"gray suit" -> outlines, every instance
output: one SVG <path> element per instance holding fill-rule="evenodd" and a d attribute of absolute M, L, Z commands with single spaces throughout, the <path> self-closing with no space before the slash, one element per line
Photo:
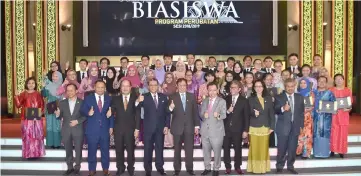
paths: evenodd
<path fill-rule="evenodd" d="M 75 105 L 73 112 L 74 113 L 71 113 L 70 106 L 68 99 L 65 99 L 59 102 L 60 115 L 59 118 L 63 119 L 61 132 L 62 138 L 66 152 L 66 162 L 68 166 L 68 169 L 72 169 L 74 160 L 73 155 L 73 144 L 74 142 L 75 156 L 75 169 L 80 169 L 80 165 L 82 157 L 82 146 L 84 137 L 83 126 L 83 122 L 84 122 L 86 118 L 80 114 L 80 108 L 82 104 L 83 100 L 79 99 L 76 100 Z M 78 122 L 77 126 L 71 127 L 69 122 L 73 120 L 77 120 Z"/>
<path fill-rule="evenodd" d="M 202 140 L 202 145 L 204 160 L 205 170 L 211 170 L 211 159 L 212 161 L 211 154 L 213 148 L 214 155 L 214 159 L 213 170 L 218 171 L 221 166 L 221 154 L 224 136 L 225 136 L 225 131 L 223 121 L 226 117 L 226 101 L 220 97 L 216 97 L 216 99 L 214 100 L 212 108 L 209 113 L 208 110 L 209 100 L 211 99 L 206 98 L 201 105 L 200 116 L 202 118 L 201 127 L 200 131 Z M 208 112 L 208 113 L 208 118 L 205 118 L 204 113 Z M 220 115 L 217 117 L 214 116 L 214 112 L 216 112 Z"/>

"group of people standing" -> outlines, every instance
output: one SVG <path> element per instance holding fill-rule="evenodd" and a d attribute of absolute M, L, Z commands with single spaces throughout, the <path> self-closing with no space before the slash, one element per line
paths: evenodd
<path fill-rule="evenodd" d="M 118 71 L 113 67 L 109 67 L 110 61 L 106 58 L 102 58 L 99 63 L 80 60 L 79 64 L 80 70 L 76 71 L 69 68 L 68 63 L 63 74 L 59 62 L 51 62 L 51 70 L 45 74 L 42 89 L 38 93 L 35 78 L 27 78 L 24 92 L 15 95 L 16 106 L 22 109 L 23 158 L 30 158 L 45 156 L 43 125 L 42 120 L 27 120 L 26 108 L 38 108 L 45 113 L 46 125 L 46 146 L 56 149 L 64 144 L 68 169 L 64 175 L 79 174 L 83 147 L 88 148 L 89 176 L 95 175 L 96 169 L 98 145 L 100 147 L 101 161 L 104 175 L 109 175 L 109 148 L 115 146 L 118 176 L 127 170 L 130 175 L 135 175 L 134 168 L 135 159 L 134 152 L 136 145 L 144 145 L 144 167 L 147 176 L 151 176 L 153 152 L 155 150 L 155 168 L 161 175 L 165 175 L 163 151 L 164 147 L 174 147 L 174 176 L 179 175 L 181 170 L 181 151 L 184 143 L 186 172 L 190 175 L 195 175 L 193 169 L 193 145 L 202 144 L 205 171 L 201 175 L 220 175 L 221 155 L 223 149 L 223 159 L 226 169 L 225 174 L 232 174 L 230 151 L 233 145 L 234 151 L 234 169 L 236 174 L 242 174 L 242 147 L 249 143 L 247 172 L 263 174 L 271 171 L 269 147 L 277 147 L 277 173 L 282 173 L 287 160 L 287 170 L 294 174 L 298 174 L 293 165 L 297 154 L 305 159 L 310 158 L 313 152 L 313 157 L 327 158 L 337 152 L 342 158 L 347 152 L 347 139 L 350 108 L 340 109 L 334 114 L 319 111 L 320 101 L 335 101 L 339 98 L 352 97 L 351 91 L 344 86 L 344 75 L 338 74 L 332 79 L 322 64 L 322 58 L 318 55 L 314 56 L 313 66 L 308 65 L 298 66 L 298 54 L 289 54 L 288 59 L 290 66 L 283 70 L 283 62 L 267 57 L 262 60 L 247 56 L 243 57 L 243 64 L 232 57 L 228 58 L 226 62 L 218 61 L 212 56 L 207 59 L 205 68 L 202 60 L 196 59 L 194 54 L 187 54 L 187 64 L 180 60 L 173 66 L 173 55 L 164 55 L 163 60 L 157 59 L 151 65 L 149 56 L 141 56 L 141 63 L 130 65 L 127 56 L 120 59 L 121 67 Z M 305 106 L 305 99 L 312 97 L 312 106 Z M 127 153 L 127 168 L 124 163 L 124 149 Z M 73 146 L 75 150 L 75 167 L 73 163 Z M 214 156 L 213 169 L 211 163 L 213 150 Z M 50 108 L 55 103 L 57 108 Z"/>

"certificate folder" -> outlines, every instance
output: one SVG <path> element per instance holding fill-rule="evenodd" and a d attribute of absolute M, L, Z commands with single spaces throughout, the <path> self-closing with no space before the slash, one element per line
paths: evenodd
<path fill-rule="evenodd" d="M 41 108 L 25 108 L 25 118 L 28 120 L 35 120 L 33 119 L 40 120 L 41 118 L 42 112 Z"/>
<path fill-rule="evenodd" d="M 352 104 L 351 103 L 351 97 L 346 97 L 342 98 L 336 98 L 338 109 L 347 109 L 351 108 Z"/>
<path fill-rule="evenodd" d="M 337 110 L 337 101 L 319 101 L 319 112 L 325 113 L 329 113 L 336 114 Z"/>

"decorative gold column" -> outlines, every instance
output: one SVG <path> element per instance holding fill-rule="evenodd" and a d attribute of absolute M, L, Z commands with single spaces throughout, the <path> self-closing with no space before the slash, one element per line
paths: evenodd
<path fill-rule="evenodd" d="M 43 31 L 43 3 L 41 0 L 37 0 L 36 5 L 36 28 L 35 47 L 35 66 L 36 64 L 35 70 L 38 86 L 38 90 L 41 90 L 42 86 L 41 87 L 43 80 L 43 61 L 44 57 L 43 44 L 43 36 L 44 38 Z"/>
<path fill-rule="evenodd" d="M 26 25 L 26 1 L 18 0 L 14 2 L 14 27 L 15 31 L 14 35 L 15 53 L 14 51 L 15 56 L 14 58 L 15 62 L 14 67 L 15 65 L 15 71 L 14 75 L 16 79 L 15 80 L 15 90 L 19 92 L 20 92 L 24 90 L 25 80 L 28 74 L 27 73 L 27 65 L 26 67 L 27 59 L 27 49 L 26 34 L 27 30 Z"/>
<path fill-rule="evenodd" d="M 312 59 L 314 51 L 313 43 L 314 41 L 314 34 L 313 15 L 314 11 L 313 9 L 314 5 L 313 1 L 308 0 L 306 1 L 301 1 L 300 4 L 300 11 L 301 13 L 300 18 L 301 16 L 300 23 L 300 43 L 301 41 L 300 47 L 300 51 L 301 65 L 306 64 L 312 65 Z"/>
<path fill-rule="evenodd" d="M 13 62 L 12 43 L 13 45 L 12 38 L 12 21 L 11 23 L 12 15 L 12 6 L 11 8 L 12 2 L 10 1 L 5 1 L 5 39 L 6 45 L 5 43 L 6 61 L 6 77 L 7 95 L 7 99 L 8 113 L 13 113 L 13 95 L 14 97 L 13 90 L 14 92 L 13 85 Z"/>
<path fill-rule="evenodd" d="M 315 15 L 316 36 L 315 38 L 316 42 L 315 46 L 316 50 L 315 49 L 316 53 L 314 54 L 320 54 L 318 55 L 324 56 L 324 38 L 323 34 L 324 30 L 323 21 L 323 14 L 324 12 L 323 7 L 324 5 L 322 0 L 318 0 L 314 3 L 316 4 Z"/>
<path fill-rule="evenodd" d="M 347 73 L 346 77 L 347 81 L 347 87 L 351 89 L 352 91 L 353 85 L 353 68 L 354 54 L 353 56 L 354 48 L 354 1 L 347 1 Z"/>
<path fill-rule="evenodd" d="M 345 63 L 346 53 L 347 53 L 345 48 L 346 46 L 346 36 L 345 38 L 346 32 L 346 2 L 342 0 L 335 0 L 337 1 L 332 1 L 332 42 L 333 50 L 332 48 L 333 54 L 333 63 L 332 76 L 339 73 L 345 75 L 345 69 L 346 61 Z"/>
<path fill-rule="evenodd" d="M 57 25 L 58 27 L 57 20 L 57 4 L 58 2 L 54 0 L 49 0 L 45 2 L 44 2 L 46 6 L 46 55 L 47 67 L 50 68 L 50 63 L 54 61 L 56 61 L 58 55 L 57 52 Z"/>

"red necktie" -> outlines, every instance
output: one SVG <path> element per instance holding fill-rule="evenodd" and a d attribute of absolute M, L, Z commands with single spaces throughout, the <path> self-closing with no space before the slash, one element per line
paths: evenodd
<path fill-rule="evenodd" d="M 101 96 L 99 96 L 98 102 L 98 106 L 100 113 L 102 110 L 102 105 Z"/>

